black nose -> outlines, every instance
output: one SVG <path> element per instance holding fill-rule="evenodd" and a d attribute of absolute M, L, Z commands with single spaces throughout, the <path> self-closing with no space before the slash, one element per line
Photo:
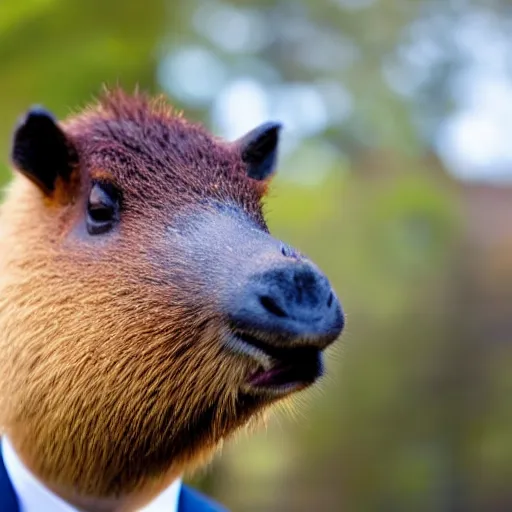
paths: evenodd
<path fill-rule="evenodd" d="M 235 302 L 231 307 L 230 319 L 235 328 L 254 334 L 272 344 L 302 343 L 323 349 L 338 337 L 344 327 L 344 317 L 341 306 L 326 277 L 310 263 L 305 261 L 291 260 L 279 266 L 251 276 L 242 288 L 242 292 L 233 298 Z"/>

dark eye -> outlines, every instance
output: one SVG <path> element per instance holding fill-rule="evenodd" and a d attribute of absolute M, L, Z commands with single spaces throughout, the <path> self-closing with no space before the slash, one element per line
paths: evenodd
<path fill-rule="evenodd" d="M 110 183 L 103 183 L 97 182 L 93 184 L 89 195 L 87 207 L 87 229 L 90 235 L 102 234 L 110 231 L 119 219 L 119 211 L 120 195 L 118 190 Z"/>

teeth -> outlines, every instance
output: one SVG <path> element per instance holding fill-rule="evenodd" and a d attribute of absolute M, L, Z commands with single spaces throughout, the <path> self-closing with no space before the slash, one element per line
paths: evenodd
<path fill-rule="evenodd" d="M 229 337 L 226 344 L 228 348 L 229 348 L 235 352 L 252 358 L 260 364 L 263 370 L 267 371 L 271 369 L 273 365 L 273 361 L 271 357 L 262 350 L 253 346 L 249 343 L 244 341 L 237 337 Z"/>

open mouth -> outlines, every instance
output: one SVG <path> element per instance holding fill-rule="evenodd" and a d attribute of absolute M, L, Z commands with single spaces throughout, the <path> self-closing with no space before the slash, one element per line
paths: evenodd
<path fill-rule="evenodd" d="M 247 383 L 251 389 L 280 394 L 287 393 L 301 389 L 314 383 L 323 373 L 323 362 L 322 353 L 318 348 L 305 346 L 301 347 L 276 347 L 249 334 L 237 332 L 230 344 L 237 352 L 247 355 L 260 363 L 260 367 L 248 376 Z"/>

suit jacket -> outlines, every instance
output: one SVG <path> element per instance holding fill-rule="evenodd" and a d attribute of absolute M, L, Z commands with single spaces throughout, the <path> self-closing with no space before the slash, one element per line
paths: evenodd
<path fill-rule="evenodd" d="M 178 512 L 227 512 L 227 510 L 198 492 L 182 484 L 178 505 Z M 0 451 L 0 512 L 19 512 L 19 508 L 16 494 L 10 480 L 7 472 Z"/>

